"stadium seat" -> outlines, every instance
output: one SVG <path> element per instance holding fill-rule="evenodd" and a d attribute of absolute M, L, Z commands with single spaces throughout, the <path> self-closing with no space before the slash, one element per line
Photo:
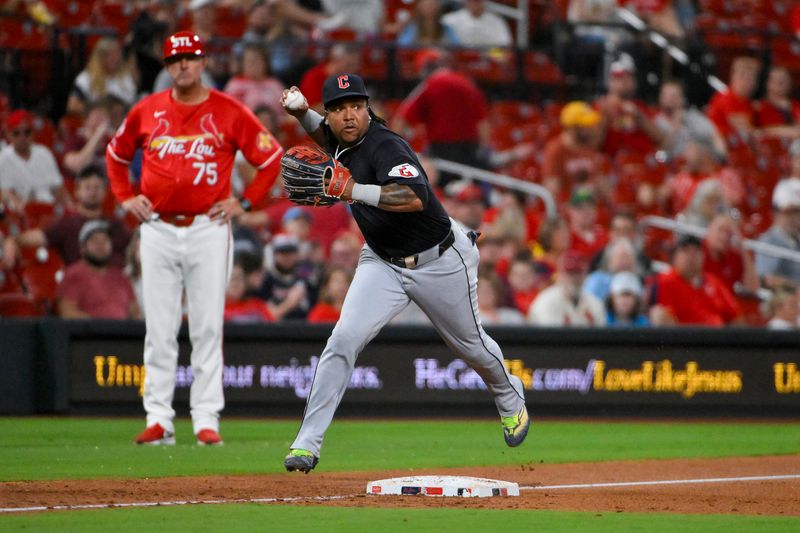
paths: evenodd
<path fill-rule="evenodd" d="M 237 38 L 241 38 L 245 31 L 247 20 L 247 14 L 246 10 L 238 6 L 218 6 L 216 9 L 215 28 L 218 36 L 222 37 Z"/>
<path fill-rule="evenodd" d="M 524 54 L 524 77 L 528 82 L 550 85 L 560 85 L 564 83 L 564 76 L 556 63 L 548 56 L 541 52 L 529 51 Z"/>
<path fill-rule="evenodd" d="M 5 294 L 0 294 L 0 316 L 7 317 L 32 317 L 43 316 L 47 314 L 47 310 L 45 306 L 30 295 L 22 293 L 7 293 Z"/>
<path fill-rule="evenodd" d="M 386 48 L 379 46 L 365 46 L 362 51 L 361 58 L 361 76 L 367 80 L 378 81 L 385 81 L 389 73 L 389 60 Z"/>
<path fill-rule="evenodd" d="M 514 50 L 508 49 L 493 49 L 485 52 L 473 50 L 459 50 L 453 53 L 453 58 L 458 68 L 477 81 L 490 84 L 511 83 L 516 79 L 516 70 L 517 56 Z"/>
<path fill-rule="evenodd" d="M 794 72 L 800 71 L 800 41 L 787 39 L 775 39 L 772 43 L 772 59 L 773 63 L 783 66 Z"/>
<path fill-rule="evenodd" d="M 490 116 L 499 122 L 504 122 L 509 121 L 518 123 L 520 121 L 531 124 L 538 124 L 542 119 L 542 115 L 539 107 L 530 103 L 517 100 L 502 100 L 491 103 L 491 111 Z"/>
<path fill-rule="evenodd" d="M 33 141 L 46 146 L 51 149 L 55 146 L 57 138 L 57 130 L 54 124 L 49 118 L 38 115 L 33 119 Z"/>
<path fill-rule="evenodd" d="M 90 19 L 95 11 L 95 6 L 96 2 L 92 0 L 44 0 L 51 11 L 57 18 L 60 26 L 66 28 L 73 28 L 88 25 Z"/>
<path fill-rule="evenodd" d="M 0 48 L 8 48 L 20 51 L 49 51 L 53 42 L 53 35 L 52 30 L 46 27 L 38 25 L 26 20 L 22 20 L 7 18 L 0 18 Z"/>
<path fill-rule="evenodd" d="M 23 284 L 29 295 L 33 297 L 35 301 L 43 302 L 48 305 L 53 303 L 55 299 L 58 283 L 62 274 L 63 262 L 54 248 L 46 248 L 30 249 L 22 248 L 23 258 L 21 276 Z"/>
<path fill-rule="evenodd" d="M 119 3 L 101 2 L 95 13 L 96 15 L 93 21 L 93 25 L 110 28 L 114 29 L 121 40 L 129 33 L 131 25 L 138 15 L 139 11 L 132 3 L 126 2 Z"/>
<path fill-rule="evenodd" d="M 0 269 L 0 294 L 14 293 L 23 292 L 19 277 L 13 270 L 5 269 Z"/>
<path fill-rule="evenodd" d="M 59 214 L 56 208 L 53 204 L 37 202 L 27 202 L 24 208 L 25 223 L 27 229 L 38 228 L 42 228 L 49 225 L 58 218 Z"/>

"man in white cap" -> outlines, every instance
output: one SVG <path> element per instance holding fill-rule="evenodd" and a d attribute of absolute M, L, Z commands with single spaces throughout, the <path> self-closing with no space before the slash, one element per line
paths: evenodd
<path fill-rule="evenodd" d="M 772 201 L 774 213 L 774 219 L 772 227 L 760 237 L 759 241 L 788 249 L 800 253 L 800 178 L 792 177 L 780 181 L 774 189 Z M 800 262 L 772 256 L 765 253 L 756 253 L 756 270 L 763 283 L 770 288 L 776 288 L 784 285 L 796 287 L 800 285 Z M 800 152 L 800 145 L 793 145 L 792 149 L 797 148 Z"/>

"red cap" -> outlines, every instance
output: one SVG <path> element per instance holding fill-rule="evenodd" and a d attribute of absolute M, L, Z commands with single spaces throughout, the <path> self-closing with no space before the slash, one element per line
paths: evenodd
<path fill-rule="evenodd" d="M 21 125 L 25 125 L 32 126 L 32 115 L 28 111 L 20 109 L 12 112 L 6 117 L 6 128 L 8 132 L 12 131 L 16 129 Z"/>
<path fill-rule="evenodd" d="M 483 201 L 483 192 L 479 186 L 473 183 L 471 183 L 465 187 L 460 190 L 455 196 L 456 200 L 463 203 L 472 202 L 476 202 Z"/>
<path fill-rule="evenodd" d="M 205 50 L 203 42 L 198 35 L 190 31 L 181 31 L 173 34 L 165 40 L 163 47 L 163 59 L 166 60 L 171 57 L 182 55 L 205 56 Z"/>

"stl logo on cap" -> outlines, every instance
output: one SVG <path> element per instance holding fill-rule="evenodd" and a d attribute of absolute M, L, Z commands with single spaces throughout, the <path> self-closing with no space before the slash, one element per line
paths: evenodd
<path fill-rule="evenodd" d="M 185 55 L 204 56 L 205 54 L 203 43 L 198 35 L 190 31 L 181 31 L 169 36 L 164 43 L 163 52 L 163 57 L 165 60 L 171 57 Z"/>

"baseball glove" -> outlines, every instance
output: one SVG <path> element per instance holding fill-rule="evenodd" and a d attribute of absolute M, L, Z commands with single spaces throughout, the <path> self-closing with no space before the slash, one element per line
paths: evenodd
<path fill-rule="evenodd" d="M 302 145 L 290 148 L 283 156 L 281 162 L 281 172 L 285 189 L 289 196 L 289 200 L 296 204 L 317 206 L 324 205 L 331 205 L 339 199 L 335 196 L 329 194 L 326 190 L 325 175 L 331 176 L 336 166 L 335 160 L 319 146 Z"/>

